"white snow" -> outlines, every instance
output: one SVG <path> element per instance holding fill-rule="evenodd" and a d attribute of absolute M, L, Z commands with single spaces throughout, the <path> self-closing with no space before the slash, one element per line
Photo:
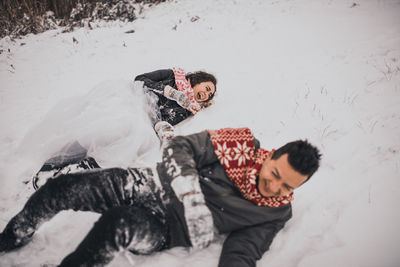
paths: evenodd
<path fill-rule="evenodd" d="M 131 82 L 136 75 L 153 70 L 178 66 L 190 71 L 201 69 L 217 74 L 218 82 L 215 105 L 179 125 L 176 130 L 180 135 L 225 127 L 250 127 L 266 149 L 276 148 L 293 139 L 306 138 L 321 148 L 323 155 L 322 166 L 312 179 L 295 193 L 293 217 L 275 239 L 270 249 L 256 266 L 298 266 L 396 267 L 400 264 L 398 224 L 400 225 L 400 80 L 400 1 L 396 0 L 264 0 L 174 0 L 149 8 L 142 18 L 128 24 L 114 23 L 92 30 L 80 29 L 68 34 L 56 30 L 11 41 L 7 38 L 0 40 L 0 177 L 0 230 L 19 211 L 33 190 L 22 182 L 29 180 L 45 160 L 69 141 L 76 139 L 89 148 L 89 153 L 104 167 L 142 165 L 159 159 L 157 138 L 149 125 L 141 97 L 134 92 Z M 99 214 L 67 211 L 60 214 L 40 228 L 32 242 L 23 248 L 0 256 L 0 266 L 24 266 L 55 265 L 78 245 Z M 130 256 L 137 266 L 217 266 L 223 236 L 206 249 L 192 252 L 179 248 L 149 256 L 119 255 L 110 266 L 128 266 Z M 134 28 L 135 33 L 124 33 Z"/>

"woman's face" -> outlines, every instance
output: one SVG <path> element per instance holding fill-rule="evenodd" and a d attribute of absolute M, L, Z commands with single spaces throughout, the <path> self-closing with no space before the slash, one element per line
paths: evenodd
<path fill-rule="evenodd" d="M 215 92 L 215 88 L 214 84 L 210 81 L 206 82 L 204 82 L 197 84 L 193 87 L 194 96 L 195 100 L 199 103 L 207 102 L 210 98 Z"/>

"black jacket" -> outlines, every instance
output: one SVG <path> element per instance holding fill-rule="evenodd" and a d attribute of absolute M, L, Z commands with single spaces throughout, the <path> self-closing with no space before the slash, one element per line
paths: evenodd
<path fill-rule="evenodd" d="M 181 167 L 182 175 L 199 174 L 201 187 L 206 200 L 206 203 L 212 214 L 215 226 L 219 232 L 228 234 L 223 246 L 218 267 L 238 267 L 255 266 L 257 260 L 261 258 L 264 252 L 268 250 L 273 239 L 276 234 L 292 216 L 291 204 L 277 208 L 265 207 L 260 207 L 243 198 L 240 192 L 230 180 L 216 155 L 208 132 L 201 133 L 184 136 L 178 136 L 172 139 L 169 148 L 173 149 L 175 162 Z M 183 210 L 177 199 L 173 199 L 169 207 L 168 217 L 171 238 L 170 243 L 171 247 L 176 246 L 190 246 L 190 242 L 187 236 L 187 230 L 185 226 Z M 158 166 L 158 172 L 164 187 L 168 191 L 168 174 L 165 166 L 161 162 Z M 256 149 L 260 148 L 259 143 L 255 138 Z"/>
<path fill-rule="evenodd" d="M 182 121 L 193 114 L 179 105 L 174 101 L 167 98 L 163 95 L 164 86 L 168 85 L 176 89 L 177 87 L 175 82 L 175 78 L 173 70 L 169 69 L 163 69 L 139 75 L 135 77 L 135 81 L 143 81 L 145 86 L 148 87 L 151 92 L 157 95 L 159 100 L 157 104 L 159 108 L 161 116 L 161 120 L 169 122 L 171 125 L 175 125 Z"/>

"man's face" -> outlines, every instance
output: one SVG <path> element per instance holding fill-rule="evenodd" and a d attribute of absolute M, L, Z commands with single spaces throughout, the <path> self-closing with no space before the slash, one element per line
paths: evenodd
<path fill-rule="evenodd" d="M 259 191 L 263 196 L 268 197 L 275 197 L 287 195 L 300 186 L 307 180 L 307 176 L 300 173 L 293 169 L 293 167 L 289 164 L 288 159 L 288 154 L 284 154 L 277 159 L 271 159 L 273 152 L 270 152 L 267 158 L 264 162 L 261 168 L 259 176 L 259 180 L 257 186 Z"/>

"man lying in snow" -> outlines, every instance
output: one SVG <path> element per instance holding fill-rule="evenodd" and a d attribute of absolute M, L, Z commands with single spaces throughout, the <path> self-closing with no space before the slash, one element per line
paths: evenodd
<path fill-rule="evenodd" d="M 219 263 L 219 267 L 246 266 L 255 266 L 257 261 L 269 247 L 275 235 L 291 217 L 291 202 L 293 198 L 293 191 L 307 181 L 318 170 L 320 157 L 319 150 L 307 142 L 299 140 L 287 144 L 276 150 L 267 151 L 259 147 L 259 143 L 248 128 L 230 129 L 229 128 L 175 137 L 164 150 L 162 161 L 156 168 L 120 168 L 98 169 L 59 176 L 55 179 L 51 179 L 30 197 L 22 211 L 12 218 L 0 235 L 0 251 L 8 251 L 28 243 L 40 224 L 50 219 L 60 211 L 69 209 L 102 213 L 102 215 L 78 247 L 61 262 L 61 266 L 84 266 L 105 265 L 111 261 L 115 254 L 125 249 L 137 254 L 147 254 L 178 246 L 201 248 L 207 247 L 214 238 L 214 231 L 228 234 L 223 246 Z"/>

